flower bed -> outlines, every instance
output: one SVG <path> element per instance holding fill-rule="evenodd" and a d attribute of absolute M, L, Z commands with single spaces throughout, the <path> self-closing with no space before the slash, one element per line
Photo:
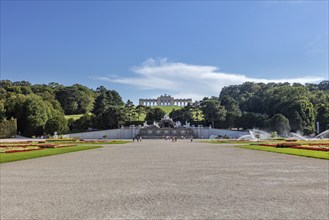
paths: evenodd
<path fill-rule="evenodd" d="M 261 144 L 261 146 L 274 147 L 278 146 L 276 145 L 278 144 Z"/>
<path fill-rule="evenodd" d="M 79 143 L 106 143 L 113 142 L 111 143 L 118 142 L 120 141 L 118 140 L 79 140 Z"/>
<path fill-rule="evenodd" d="M 303 149 L 307 150 L 324 151 L 329 151 L 329 143 L 325 143 L 321 142 L 321 143 L 316 142 L 312 143 L 306 142 L 285 142 L 281 143 L 276 143 L 261 144 L 261 146 L 271 147 L 280 148 L 286 148 Z"/>
<path fill-rule="evenodd" d="M 287 142 L 283 143 L 279 143 L 275 146 L 278 148 L 289 148 L 294 146 L 298 146 L 300 144 L 296 143 L 290 142 Z"/>
<path fill-rule="evenodd" d="M 7 148 L 0 147 L 0 152 L 3 153 L 8 153 L 23 152 L 36 150 L 40 150 L 41 148 L 37 146 L 27 146 L 23 147 L 5 147 Z"/>
<path fill-rule="evenodd" d="M 74 138 L 64 138 L 62 139 L 47 139 L 46 142 L 75 142 L 78 140 Z"/>
<path fill-rule="evenodd" d="M 58 145 L 52 144 L 39 144 L 38 146 L 41 148 L 54 148 Z"/>
<path fill-rule="evenodd" d="M 41 148 L 58 148 L 67 147 L 76 146 L 76 144 L 39 144 L 41 145 L 37 145 Z"/>
<path fill-rule="evenodd" d="M 329 151 L 329 147 L 325 146 L 308 146 L 303 145 L 299 146 L 293 146 L 290 148 L 299 149 L 309 150 L 324 151 Z"/>
<path fill-rule="evenodd" d="M 20 147 L 27 147 L 32 145 L 26 144 L 8 144 L 6 145 L 0 145 L 0 148 L 5 148 Z"/>
<path fill-rule="evenodd" d="M 46 144 L 42 143 L 43 144 L 28 144 L 24 143 L 26 144 L 12 144 L 0 145 L 0 153 L 8 153 L 23 152 L 27 151 L 38 150 L 48 148 L 59 148 L 76 146 L 76 144 L 58 144 L 60 143 L 54 144 L 49 144 L 51 143 Z"/>

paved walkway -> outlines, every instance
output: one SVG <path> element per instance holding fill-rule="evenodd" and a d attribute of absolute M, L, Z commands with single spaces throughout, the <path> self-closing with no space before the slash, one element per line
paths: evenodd
<path fill-rule="evenodd" d="M 176 143 L 161 141 L 145 140 L 141 143 L 132 143 L 124 145 L 108 145 L 103 148 L 4 164 L 0 165 L 1 219 L 40 219 L 45 220 L 54 219 L 167 219 L 329 219 L 328 207 L 329 203 L 328 161 L 287 155 L 242 149 L 236 147 L 184 141 L 180 140 Z"/>

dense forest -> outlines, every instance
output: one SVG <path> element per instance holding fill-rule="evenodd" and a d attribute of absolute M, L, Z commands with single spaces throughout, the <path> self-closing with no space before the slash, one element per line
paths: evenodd
<path fill-rule="evenodd" d="M 102 86 L 94 90 L 82 85 L 77 84 L 66 86 L 57 83 L 41 84 L 32 84 L 26 81 L 13 82 L 3 79 L 0 83 L 0 121 L 17 119 L 17 129 L 20 134 L 28 136 L 58 133 L 74 132 L 95 129 L 108 129 L 135 124 L 142 124 L 144 119 L 150 123 L 161 119 L 166 113 L 160 108 L 153 108 L 142 106 L 136 106 L 129 100 L 125 103 L 117 91 L 108 89 Z M 319 122 L 320 132 L 329 128 L 329 81 L 323 81 L 318 84 L 312 84 L 266 83 L 259 83 L 247 82 L 240 85 L 231 85 L 223 88 L 220 92 L 219 96 L 207 97 L 188 106 L 173 111 L 168 115 L 175 121 L 179 120 L 182 124 L 188 121 L 196 125 L 200 124 L 217 128 L 240 128 L 245 129 L 258 128 L 277 132 L 282 136 L 288 131 L 298 132 L 309 135 L 316 133 L 316 123 Z M 65 115 L 73 114 L 84 114 L 78 119 L 66 119 Z"/>

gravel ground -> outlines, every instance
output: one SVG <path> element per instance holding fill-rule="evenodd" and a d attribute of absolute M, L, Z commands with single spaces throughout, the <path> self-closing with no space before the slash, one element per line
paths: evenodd
<path fill-rule="evenodd" d="M 288 155 L 242 149 L 226 145 L 218 145 L 180 140 L 176 143 L 160 140 L 143 140 L 143 143 L 131 143 L 123 145 L 107 145 L 103 148 L 9 163 L 0 164 L 0 190 L 1 194 L 0 219 L 40 219 L 44 220 L 53 219 L 180 219 L 329 219 L 329 161 Z"/>

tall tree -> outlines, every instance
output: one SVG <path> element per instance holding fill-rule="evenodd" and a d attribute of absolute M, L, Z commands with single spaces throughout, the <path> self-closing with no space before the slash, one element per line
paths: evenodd
<path fill-rule="evenodd" d="M 149 108 L 146 114 L 145 120 L 149 123 L 153 123 L 155 121 L 159 121 L 164 117 L 166 113 L 161 108 L 157 108 L 158 107 L 154 108 Z"/>
<path fill-rule="evenodd" d="M 56 115 L 49 119 L 48 119 L 45 125 L 44 132 L 47 134 L 51 134 L 51 135 L 55 133 L 56 131 L 58 134 L 62 134 L 65 133 L 68 129 L 68 124 L 66 119 L 60 115 Z"/>
<path fill-rule="evenodd" d="M 227 112 L 225 121 L 228 128 L 231 128 L 235 126 L 235 122 L 241 115 L 241 113 L 238 102 L 234 100 L 231 96 L 227 95 L 225 95 L 220 99 L 221 105 L 223 105 L 225 108 Z"/>
<path fill-rule="evenodd" d="M 67 114 L 84 114 L 89 112 L 92 110 L 94 101 L 94 93 L 88 88 L 84 86 L 77 84 L 75 84 L 75 85 L 67 87 L 61 87 L 57 89 L 55 93 L 57 98 L 61 105 L 66 115 Z"/>
<path fill-rule="evenodd" d="M 109 106 L 106 111 L 95 117 L 95 122 L 93 123 L 96 128 L 103 129 L 109 129 L 118 128 L 126 122 L 127 118 L 127 113 L 125 108 L 123 107 L 125 106 Z"/>
<path fill-rule="evenodd" d="M 134 105 L 132 101 L 128 99 L 126 103 L 125 102 L 125 106 L 127 113 L 129 123 L 129 125 L 134 117 L 135 117 L 136 113 Z"/>
<path fill-rule="evenodd" d="M 5 110 L 4 101 L 0 100 L 0 122 L 6 119 L 6 111 Z"/>
<path fill-rule="evenodd" d="M 221 106 L 219 101 L 214 99 L 203 99 L 205 100 L 201 101 L 201 109 L 204 116 L 204 118 L 207 123 L 212 125 L 212 127 L 219 127 L 219 122 L 225 120 L 226 112 L 225 108 L 222 106 Z M 215 126 L 215 122 L 216 124 L 218 126 Z"/>
<path fill-rule="evenodd" d="M 277 132 L 278 135 L 283 136 L 287 136 L 289 131 L 290 131 L 290 126 L 289 121 L 284 115 L 280 114 L 277 114 L 273 116 L 270 121 L 270 127 L 271 131 L 273 131 Z"/>
<path fill-rule="evenodd" d="M 105 112 L 110 106 L 123 106 L 124 104 L 121 97 L 117 91 L 113 90 L 107 90 L 105 87 L 101 86 L 96 89 L 97 95 L 96 99 L 95 100 L 95 104 L 93 110 L 93 112 L 96 116 L 101 114 Z"/>
<path fill-rule="evenodd" d="M 319 122 L 320 129 L 320 133 L 328 129 L 329 129 L 329 103 L 324 103 L 320 105 L 317 110 L 317 114 L 316 121 Z"/>
<path fill-rule="evenodd" d="M 142 105 L 138 105 L 135 110 L 136 110 L 136 113 L 138 117 L 138 122 L 140 120 L 140 116 L 144 113 L 145 113 L 145 107 Z"/>
<path fill-rule="evenodd" d="M 192 106 L 190 106 L 188 105 L 183 108 L 174 110 L 170 112 L 169 117 L 170 115 L 170 119 L 171 117 L 173 121 L 180 121 L 182 124 L 187 121 L 191 122 L 193 119 Z"/>

